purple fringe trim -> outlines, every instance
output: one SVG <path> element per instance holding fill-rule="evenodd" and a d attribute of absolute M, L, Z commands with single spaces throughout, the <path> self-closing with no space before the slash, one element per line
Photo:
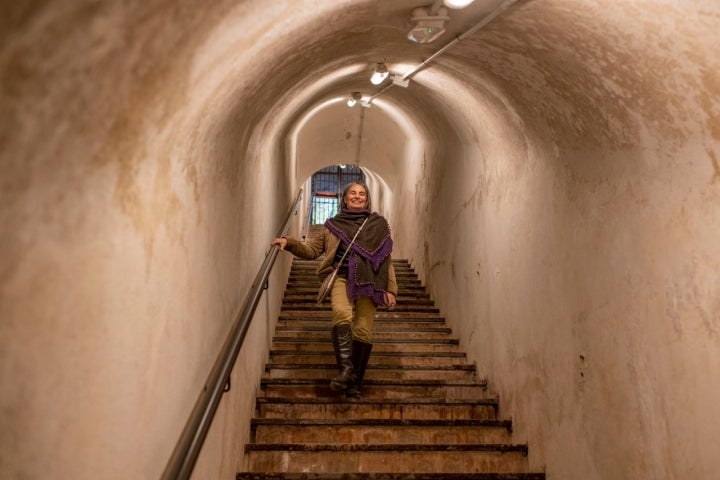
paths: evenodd
<path fill-rule="evenodd" d="M 375 271 L 377 270 L 385 259 L 392 251 L 393 243 L 389 226 L 388 227 L 388 232 L 379 245 L 374 251 L 369 251 L 363 248 L 356 243 L 353 243 L 351 250 L 357 253 L 364 258 L 368 260 Z M 331 232 L 337 236 L 348 246 L 351 242 L 353 237 L 348 237 L 345 233 L 332 224 L 330 220 L 327 220 L 325 225 Z"/>

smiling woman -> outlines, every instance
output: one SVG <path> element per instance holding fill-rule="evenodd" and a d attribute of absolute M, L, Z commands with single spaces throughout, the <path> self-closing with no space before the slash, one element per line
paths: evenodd
<path fill-rule="evenodd" d="M 332 342 L 340 375 L 331 380 L 331 388 L 352 398 L 360 397 L 360 388 L 372 348 L 375 312 L 378 306 L 395 307 L 398 289 L 391 257 L 393 244 L 388 223 L 384 217 L 372 212 L 368 188 L 364 183 L 355 182 L 347 185 L 343 191 L 341 212 L 327 220 L 322 231 L 303 243 L 292 237 L 275 238 L 271 243 L 301 258 L 312 259 L 324 256 L 317 269 L 317 273 L 322 279 L 331 274 L 335 280 L 331 287 L 332 325 Z"/>

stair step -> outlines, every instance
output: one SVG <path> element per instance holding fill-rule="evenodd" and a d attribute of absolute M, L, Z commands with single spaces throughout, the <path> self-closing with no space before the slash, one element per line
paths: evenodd
<path fill-rule="evenodd" d="M 441 378 L 450 380 L 463 381 L 470 381 L 474 379 L 474 372 L 462 371 L 415 370 L 405 370 L 399 369 L 397 370 L 374 371 L 370 370 L 366 371 L 365 378 L 366 381 L 389 381 L 396 380 L 419 381 L 433 380 Z M 268 378 L 279 379 L 295 378 L 304 380 L 321 379 L 328 380 L 338 375 L 337 367 L 328 365 L 323 369 L 312 368 L 306 369 L 294 369 L 272 368 L 268 374 Z"/>
<path fill-rule="evenodd" d="M 445 366 L 455 365 L 465 359 L 465 353 L 458 351 L 429 353 L 425 352 L 382 352 L 373 350 L 368 368 L 373 368 L 374 364 L 381 362 L 389 367 L 398 367 L 403 368 L 413 366 L 419 367 L 432 365 Z M 314 363 L 325 363 L 335 365 L 335 359 L 333 351 L 320 351 L 310 352 L 273 349 L 270 353 L 271 360 L 278 363 L 293 363 L 297 364 Z"/>
<path fill-rule="evenodd" d="M 451 333 L 452 330 L 446 326 L 442 319 L 414 319 L 410 320 L 384 319 L 381 321 L 374 321 L 374 331 L 390 331 L 394 330 L 401 331 L 409 330 L 416 331 L 441 331 Z M 276 332 L 280 331 L 297 330 L 321 330 L 330 332 L 332 328 L 331 322 L 327 319 L 307 318 L 293 318 L 281 320 L 277 323 Z"/>
<path fill-rule="evenodd" d="M 331 309 L 329 300 L 326 300 L 323 304 L 319 305 L 316 304 L 315 300 L 303 302 L 282 302 L 282 310 L 291 310 L 300 311 L 311 310 L 317 312 L 327 312 L 328 316 Z M 413 312 L 433 313 L 438 314 L 440 309 L 429 305 L 401 305 L 396 306 L 394 312 L 400 313 Z"/>
<path fill-rule="evenodd" d="M 388 340 L 405 341 L 413 340 L 422 341 L 429 341 L 449 339 L 449 331 L 427 331 L 410 330 L 400 331 L 396 329 L 392 330 L 379 329 L 374 331 L 373 338 L 374 343 L 378 342 L 384 339 Z M 273 338 L 281 341 L 289 339 L 312 341 L 326 341 L 331 339 L 331 329 L 329 328 L 308 330 L 304 329 L 282 330 L 276 330 L 276 334 Z"/>
<path fill-rule="evenodd" d="M 301 283 L 308 288 L 313 287 L 319 287 L 323 279 L 320 278 L 316 275 L 312 276 L 308 275 L 309 276 L 290 276 L 287 281 L 292 284 L 296 283 L 300 284 Z M 422 286 L 422 282 L 417 278 L 406 277 L 408 278 L 400 278 L 396 279 L 399 288 Z"/>
<path fill-rule="evenodd" d="M 474 365 L 461 365 L 456 367 L 451 365 L 447 368 L 403 368 L 384 366 L 368 366 L 365 373 L 365 381 L 376 380 L 413 380 L 417 381 L 439 379 L 466 381 L 475 381 L 475 370 Z M 337 375 L 337 368 L 333 359 L 333 363 L 328 362 L 324 364 L 298 364 L 294 365 L 280 364 L 266 364 L 266 370 L 268 378 L 327 379 Z"/>
<path fill-rule="evenodd" d="M 316 289 L 324 279 L 317 275 L 297 275 L 291 273 L 288 278 L 288 282 L 285 286 L 286 290 L 307 289 Z M 409 291 L 416 291 L 426 293 L 428 293 L 420 279 L 407 276 L 409 277 L 396 278 L 396 282 L 400 290 L 405 289 Z"/>
<path fill-rule="evenodd" d="M 403 379 L 381 380 L 369 379 L 363 382 L 363 399 L 381 399 L 385 400 L 426 398 L 431 399 L 453 399 L 480 400 L 486 397 L 486 382 L 451 381 L 431 379 L 425 380 L 415 379 L 407 380 Z M 320 396 L 329 397 L 335 395 L 330 389 L 330 379 L 338 374 L 334 373 L 326 378 L 276 378 L 264 377 L 261 381 L 261 388 L 264 395 L 270 397 L 312 398 Z"/>
<path fill-rule="evenodd" d="M 404 323 L 409 325 L 426 324 L 434 324 L 445 325 L 445 318 L 439 315 L 420 312 L 393 312 L 381 311 L 376 313 L 374 324 L 378 326 L 400 324 Z M 279 317 L 279 325 L 303 324 L 307 323 L 325 325 L 331 324 L 331 316 L 326 312 L 300 311 L 281 311 Z"/>
<path fill-rule="evenodd" d="M 447 473 L 400 473 L 380 472 L 364 473 L 360 472 L 352 473 L 346 473 L 342 472 L 334 473 L 282 472 L 264 473 L 242 472 L 237 474 L 236 480 L 545 480 L 545 473 Z"/>
<path fill-rule="evenodd" d="M 401 444 L 438 443 L 454 444 L 469 443 L 486 443 L 505 444 L 509 443 L 511 421 L 487 420 L 433 420 L 371 419 L 334 420 L 268 419 L 254 419 L 251 425 L 254 441 L 258 443 L 362 443 L 386 444 L 395 443 Z"/>
<path fill-rule="evenodd" d="M 437 340 L 433 341 L 418 342 L 404 341 L 385 342 L 379 341 L 374 344 L 372 355 L 373 354 L 392 352 L 405 353 L 432 352 L 458 352 L 458 347 L 457 342 L 449 341 L 445 342 Z M 305 340 L 295 341 L 292 339 L 275 339 L 271 348 L 275 350 L 282 350 L 300 352 L 333 352 L 330 340 L 324 341 L 309 342 Z"/>
<path fill-rule="evenodd" d="M 297 271 L 291 271 L 288 277 L 288 282 L 291 283 L 304 283 L 302 284 L 312 285 L 316 283 L 321 283 L 323 279 L 314 271 L 299 272 Z M 413 285 L 420 284 L 421 282 L 418 276 L 411 272 L 396 271 L 396 284 Z"/>
<path fill-rule="evenodd" d="M 484 398 L 471 401 L 462 399 L 434 399 L 428 398 L 406 399 L 380 399 L 376 398 L 346 399 L 342 396 L 336 394 L 332 396 L 308 398 L 257 397 L 256 404 L 260 418 L 291 418 L 314 419 L 330 418 L 381 419 L 385 418 L 430 420 L 435 419 L 468 419 L 485 420 L 497 418 L 497 400 L 492 398 Z"/>
<path fill-rule="evenodd" d="M 284 294 L 317 294 L 319 286 L 311 286 L 301 283 L 294 284 L 289 284 L 286 288 Z M 398 285 L 398 295 L 425 295 L 429 296 L 429 294 L 423 286 L 415 284 L 416 285 Z"/>
<path fill-rule="evenodd" d="M 501 444 L 437 444 L 433 445 L 419 444 L 409 445 L 325 444 L 247 444 L 246 448 L 249 470 L 270 472 L 281 471 L 344 472 L 360 471 L 365 472 L 379 472 L 386 471 L 388 465 L 392 465 L 395 472 L 436 472 L 440 471 L 457 473 L 470 471 L 481 472 L 525 472 L 527 468 L 527 447 L 523 445 Z"/>
<path fill-rule="evenodd" d="M 399 311 L 377 310 L 375 321 L 400 319 L 404 320 L 411 319 L 435 319 L 439 318 L 444 319 L 438 312 L 418 311 Z M 284 309 L 280 312 L 280 319 L 297 318 L 317 318 L 330 319 L 330 314 L 329 309 L 321 308 L 313 310 L 304 309 L 300 310 Z"/>
<path fill-rule="evenodd" d="M 314 274 L 321 262 L 314 263 L 316 264 L 296 265 L 292 266 L 291 272 L 308 272 Z M 405 272 L 415 273 L 413 268 L 406 264 L 394 264 L 393 266 L 396 272 L 404 273 Z"/>
<path fill-rule="evenodd" d="M 403 305 L 408 305 L 427 306 L 434 305 L 434 301 L 429 298 L 429 295 L 423 294 L 412 295 L 399 293 L 396 299 L 398 306 Z M 316 303 L 317 295 L 317 291 L 301 294 L 294 292 L 286 292 L 283 298 L 283 303 L 298 303 L 311 302 Z"/>

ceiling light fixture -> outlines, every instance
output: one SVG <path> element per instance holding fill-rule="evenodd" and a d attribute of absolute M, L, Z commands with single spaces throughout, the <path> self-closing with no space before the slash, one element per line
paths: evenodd
<path fill-rule="evenodd" d="M 445 32 L 449 17 L 447 14 L 447 9 L 443 7 L 438 7 L 437 9 L 421 8 L 416 8 L 412 11 L 410 20 L 411 28 L 407 35 L 407 37 L 410 41 L 423 44 L 432 42 Z"/>
<path fill-rule="evenodd" d="M 352 92 L 350 96 L 347 101 L 347 106 L 349 107 L 353 107 L 357 102 L 361 100 L 362 96 L 360 92 Z"/>
<path fill-rule="evenodd" d="M 384 82 L 389 75 L 389 71 L 384 63 L 378 63 L 375 68 L 372 75 L 370 80 L 373 85 L 378 85 Z"/>
<path fill-rule="evenodd" d="M 374 94 L 363 99 L 363 104 L 367 103 L 368 107 L 372 103 L 374 99 L 382 95 L 387 90 L 395 85 L 406 86 L 410 79 L 415 76 L 418 72 L 425 68 L 433 61 L 448 50 L 457 44 L 473 34 L 491 22 L 503 12 L 520 0 L 503 0 L 501 4 L 483 18 L 470 29 L 459 35 L 421 63 L 410 71 L 401 76 L 393 75 L 393 82 Z M 430 8 L 433 11 L 437 11 L 444 0 L 436 0 Z M 447 0 L 446 1 L 451 2 L 454 0 Z"/>
<path fill-rule="evenodd" d="M 454 9 L 461 9 L 466 7 L 474 1 L 475 0 L 443 0 L 444 5 L 449 8 Z"/>

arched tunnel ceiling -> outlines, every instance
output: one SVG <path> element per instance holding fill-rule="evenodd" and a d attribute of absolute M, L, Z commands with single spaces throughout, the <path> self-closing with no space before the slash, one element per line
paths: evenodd
<path fill-rule="evenodd" d="M 403 70 L 421 63 L 457 35 L 466 32 L 502 3 L 498 0 L 477 0 L 464 10 L 450 10 L 450 29 L 434 43 L 419 46 L 406 40 L 406 22 L 412 9 L 430 3 L 422 0 L 355 0 L 267 2 L 260 0 L 214 2 L 210 9 L 204 3 L 155 0 L 138 5 L 79 2 L 60 8 L 42 0 L 5 6 L 3 37 L 11 41 L 3 51 L 4 93 L 23 99 L 6 107 L 6 132 L 32 119 L 36 129 L 50 131 L 46 149 L 37 156 L 87 150 L 89 155 L 105 159 L 118 158 L 128 171 L 120 177 L 128 185 L 148 151 L 178 150 L 199 154 L 200 144 L 212 144 L 222 171 L 236 169 L 237 152 L 253 152 L 255 142 L 283 146 L 300 120 L 319 105 L 357 91 L 370 94 L 379 91 L 367 81 L 375 62 L 384 60 L 391 69 Z M 598 0 L 518 0 L 482 29 L 455 45 L 412 79 L 409 88 L 393 87 L 381 98 L 417 130 L 430 148 L 440 152 L 452 142 L 479 144 L 504 135 L 503 122 L 515 129 L 514 139 L 537 138 L 560 149 L 621 148 L 652 136 L 680 140 L 697 132 L 710 132 L 714 139 L 720 138 L 717 101 L 719 61 L 715 36 L 719 7 L 714 0 L 645 0 L 629 2 Z M 85 137 L 97 140 L 70 146 L 60 127 L 74 123 L 82 125 Z M 20 129 L 22 133 L 12 141 L 20 158 L 33 142 L 33 129 Z M 76 100 L 64 111 L 45 114 L 48 105 L 61 104 L 70 96 Z M 18 159 L 11 166 L 19 178 L 28 175 Z M 92 80 L 93 89 L 76 91 L 84 79 Z M 47 78 L 47 83 L 27 82 L 28 78 Z M 88 123 L 82 118 L 103 118 L 101 122 Z"/>
<path fill-rule="evenodd" d="M 638 123 L 654 130 L 654 134 L 681 140 L 699 128 L 709 130 L 718 139 L 720 127 L 712 101 L 702 93 L 718 89 L 717 58 L 713 58 L 705 43 L 717 19 L 717 7 L 689 12 L 676 1 L 615 2 L 521 0 L 511 5 L 489 24 L 450 49 L 413 77 L 409 88 L 391 87 L 380 96 L 389 105 L 394 105 L 409 124 L 440 149 L 446 141 L 483 142 L 467 126 L 470 121 L 481 121 L 491 132 L 501 117 L 512 122 L 527 136 L 545 139 L 567 149 L 607 148 L 615 149 L 634 144 L 644 133 L 637 129 Z M 343 98 L 354 90 L 370 96 L 381 90 L 367 81 L 376 62 L 385 61 L 393 72 L 405 73 L 478 22 L 503 2 L 478 0 L 469 8 L 451 11 L 451 29 L 436 42 L 426 45 L 413 44 L 405 39 L 405 22 L 412 8 L 426 4 L 421 1 L 376 2 L 349 2 L 324 11 L 309 9 L 310 20 L 288 36 L 300 35 L 266 67 L 272 70 L 263 76 L 264 80 L 258 102 L 265 105 L 274 98 L 283 97 L 272 111 L 273 123 L 282 124 L 277 139 L 287 135 L 307 111 L 328 100 Z M 705 117 L 692 119 L 694 105 L 704 109 Z M 707 69 L 698 73 L 696 65 L 707 65 Z M 382 172 L 382 165 L 369 166 Z M 688 57 L 687 65 L 677 60 Z"/>

